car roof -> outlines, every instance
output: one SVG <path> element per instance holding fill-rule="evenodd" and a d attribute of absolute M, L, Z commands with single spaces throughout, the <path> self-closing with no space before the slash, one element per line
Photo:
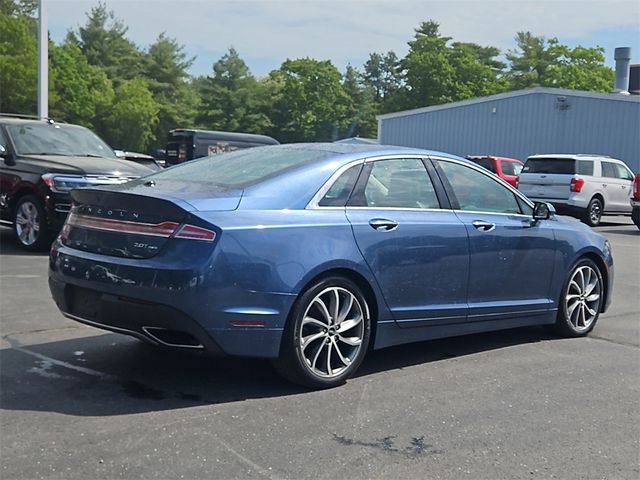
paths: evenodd
<path fill-rule="evenodd" d="M 490 159 L 502 161 L 514 162 L 519 163 L 523 163 L 522 160 L 510 157 L 499 156 L 489 155 L 465 155 L 465 158 L 471 160 Z"/>
<path fill-rule="evenodd" d="M 555 154 L 552 153 L 548 154 L 538 154 L 527 157 L 530 159 L 541 158 L 547 158 L 570 159 L 599 159 L 616 160 L 606 155 L 596 154 Z"/>
<path fill-rule="evenodd" d="M 34 124 L 50 124 L 52 123 L 73 126 L 76 126 L 74 125 L 63 122 L 55 121 L 54 119 L 34 118 L 26 118 L 24 117 L 0 115 L 0 123 L 7 124 L 15 125 Z"/>
<path fill-rule="evenodd" d="M 304 143 L 286 144 L 270 146 L 269 148 L 296 149 L 306 149 L 333 153 L 337 156 L 343 155 L 349 157 L 360 158 L 364 156 L 369 157 L 403 155 L 437 156 L 466 161 L 468 161 L 460 157 L 445 152 L 390 145 L 366 144 L 324 143 L 318 142 L 316 143 Z"/>

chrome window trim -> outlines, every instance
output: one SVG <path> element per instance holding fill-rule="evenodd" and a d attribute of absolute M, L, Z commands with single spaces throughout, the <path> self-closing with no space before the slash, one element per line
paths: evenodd
<path fill-rule="evenodd" d="M 454 159 L 444 157 L 430 156 L 429 158 L 435 161 L 445 161 L 458 164 L 472 169 L 488 177 L 492 180 L 502 185 L 519 197 L 532 208 L 534 208 L 533 202 L 503 179 L 485 169 L 470 162 L 465 162 Z M 522 214 L 505 214 L 508 215 L 519 215 L 528 217 L 530 216 L 520 213 Z M 495 212 L 481 212 L 480 213 L 497 213 Z"/>

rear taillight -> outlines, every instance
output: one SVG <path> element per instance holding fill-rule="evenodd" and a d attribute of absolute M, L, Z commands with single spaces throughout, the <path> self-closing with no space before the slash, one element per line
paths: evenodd
<path fill-rule="evenodd" d="M 636 199 L 640 199 L 640 173 L 636 173 L 634 178 L 633 191 L 633 198 Z"/>
<path fill-rule="evenodd" d="M 129 234 L 151 236 L 168 238 L 172 236 L 175 238 L 208 241 L 213 241 L 215 238 L 215 232 L 204 228 L 192 225 L 186 224 L 181 227 L 179 223 L 170 221 L 163 222 L 156 224 L 109 219 L 70 213 L 62 230 L 62 236 L 63 242 L 68 236 L 70 227 L 72 226 L 104 231 L 115 232 Z"/>
<path fill-rule="evenodd" d="M 573 192 L 580 192 L 582 188 L 584 185 L 584 179 L 580 178 L 572 178 L 570 184 L 570 191 Z"/>
<path fill-rule="evenodd" d="M 176 234 L 175 238 L 200 240 L 207 241 L 213 241 L 215 238 L 215 232 L 204 228 L 191 225 L 188 224 L 181 227 Z"/>
<path fill-rule="evenodd" d="M 515 181 L 515 188 L 518 189 L 519 187 L 519 176 L 516 176 Z"/>

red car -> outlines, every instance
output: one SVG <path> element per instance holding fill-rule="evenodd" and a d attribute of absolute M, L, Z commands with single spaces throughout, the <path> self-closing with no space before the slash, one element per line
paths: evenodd
<path fill-rule="evenodd" d="M 487 155 L 481 156 L 466 155 L 465 158 L 489 170 L 513 186 L 516 187 L 517 178 L 521 171 L 524 164 L 523 162 L 517 159 L 505 157 L 491 156 Z"/>

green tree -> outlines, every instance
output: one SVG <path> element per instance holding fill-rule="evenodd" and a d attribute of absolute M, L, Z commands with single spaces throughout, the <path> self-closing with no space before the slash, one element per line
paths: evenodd
<path fill-rule="evenodd" d="M 423 22 L 416 30 L 415 38 L 409 44 L 409 51 L 406 57 L 401 61 L 406 85 L 404 107 L 411 108 L 445 103 L 499 92 L 506 88 L 506 83 L 501 79 L 502 65 L 495 57 L 500 53 L 495 47 L 484 47 L 470 43 L 450 43 L 451 38 L 443 36 L 439 33 L 439 26 L 436 21 Z"/>
<path fill-rule="evenodd" d="M 122 81 L 115 89 L 114 101 L 106 111 L 102 112 L 99 127 L 99 132 L 108 143 L 115 148 L 120 148 L 135 151 L 146 151 L 154 138 L 154 129 L 158 121 L 159 108 L 152 95 L 145 80 L 137 78 L 135 79 Z"/>
<path fill-rule="evenodd" d="M 32 17 L 36 14 L 38 6 L 38 0 L 0 0 L 0 14 L 4 14 L 14 16 L 23 16 Z"/>
<path fill-rule="evenodd" d="M 282 84 L 282 94 L 274 105 L 274 122 L 278 127 L 278 138 L 285 142 L 306 141 L 327 141 L 337 139 L 340 132 L 345 130 L 350 120 L 348 114 L 350 100 L 341 83 L 341 74 L 330 61 L 322 61 L 306 58 L 285 61 L 279 70 L 271 72 L 272 81 Z"/>
<path fill-rule="evenodd" d="M 377 108 L 375 101 L 375 96 L 374 89 L 370 86 L 364 83 L 363 75 L 353 66 L 348 65 L 344 74 L 342 84 L 344 90 L 350 100 L 347 112 L 349 123 L 347 131 L 340 136 L 349 137 L 358 136 L 367 137 L 377 137 L 377 122 L 376 118 Z"/>
<path fill-rule="evenodd" d="M 89 64 L 103 67 L 109 77 L 116 85 L 120 80 L 131 79 L 139 76 L 142 63 L 142 54 L 135 44 L 125 36 L 129 29 L 116 17 L 112 11 L 107 10 L 106 4 L 100 2 L 97 6 L 92 8 L 87 17 L 87 22 L 85 26 L 79 28 L 77 33 L 70 31 L 67 35 L 67 42 L 76 44 L 85 56 Z"/>
<path fill-rule="evenodd" d="M 508 75 L 512 89 L 519 89 L 540 86 L 544 84 L 547 70 L 558 58 L 558 52 L 550 49 L 547 40 L 544 36 L 536 36 L 529 32 L 518 32 L 515 38 L 516 44 L 516 48 L 507 52 L 506 57 L 510 64 L 510 69 Z"/>
<path fill-rule="evenodd" d="M 201 113 L 197 118 L 198 123 L 208 128 L 232 131 L 241 131 L 253 133 L 263 133 L 272 127 L 271 120 L 265 112 L 265 102 L 270 100 L 266 93 L 267 84 L 256 80 L 245 63 L 234 48 L 230 48 L 228 52 L 213 65 L 213 75 L 200 82 L 202 99 Z"/>
<path fill-rule="evenodd" d="M 588 91 L 610 92 L 613 87 L 615 72 L 604 64 L 605 58 L 604 49 L 599 47 L 593 48 L 578 46 L 573 49 L 561 44 L 555 38 L 549 40 L 549 49 L 556 60 L 547 69 L 542 84 L 546 86 Z"/>
<path fill-rule="evenodd" d="M 400 88 L 402 81 L 401 73 L 399 67 L 399 60 L 395 52 L 390 51 L 385 54 L 375 53 L 371 53 L 368 60 L 364 65 L 364 71 L 363 76 L 364 82 L 372 88 L 374 95 L 374 99 L 377 104 L 382 104 Z"/>
<path fill-rule="evenodd" d="M 4 13 L 5 6 L 3 2 L 3 10 L 0 14 L 0 111 L 7 113 L 34 114 L 37 112 L 37 53 L 36 30 L 35 22 L 30 18 L 21 15 L 15 16 Z"/>
<path fill-rule="evenodd" d="M 165 144 L 168 131 L 173 128 L 193 126 L 199 100 L 195 90 L 189 82 L 188 68 L 192 65 L 194 59 L 187 56 L 182 45 L 178 44 L 175 39 L 169 38 L 163 32 L 149 48 L 144 58 L 143 73 L 147 80 L 149 88 L 159 108 L 158 122 L 154 130 L 154 145 L 162 148 Z"/>
<path fill-rule="evenodd" d="M 78 47 L 68 42 L 58 46 L 51 45 L 49 69 L 54 74 L 53 88 L 55 95 L 50 101 L 50 113 L 53 118 L 60 118 L 68 122 L 77 123 L 93 129 L 98 116 L 104 112 L 114 100 L 114 93 L 112 85 L 106 74 L 100 67 L 89 64 Z"/>

